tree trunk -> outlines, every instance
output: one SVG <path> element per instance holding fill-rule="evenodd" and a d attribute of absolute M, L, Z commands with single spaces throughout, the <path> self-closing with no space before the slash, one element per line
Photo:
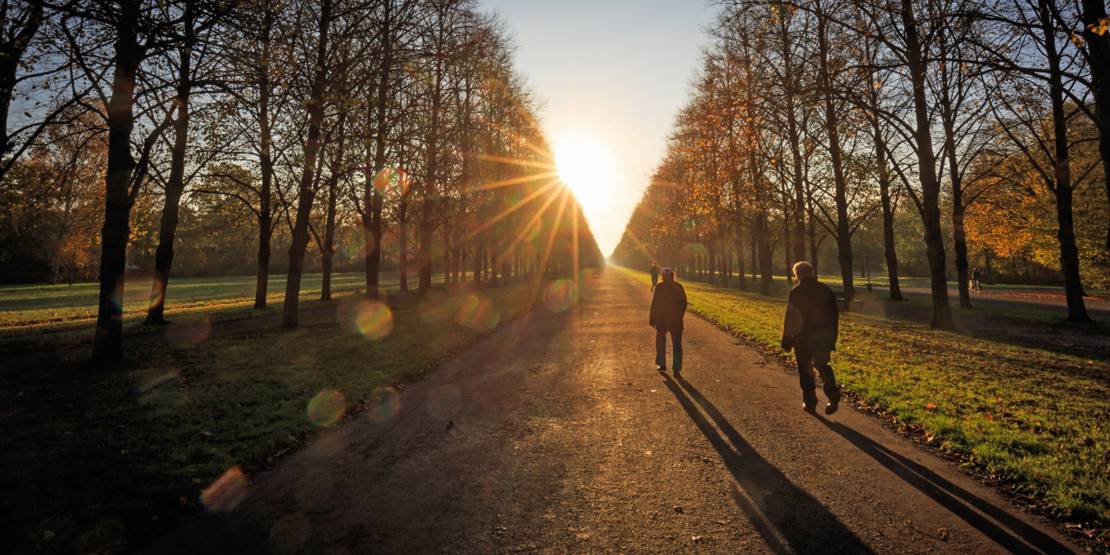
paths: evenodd
<path fill-rule="evenodd" d="M 955 120 L 956 116 L 950 89 L 950 80 L 947 64 L 942 63 L 938 69 L 943 86 L 941 87 L 940 108 L 945 145 L 945 151 L 949 169 L 949 178 L 952 195 L 952 215 L 954 248 L 956 259 L 957 283 L 961 308 L 972 308 L 970 297 L 970 278 L 965 227 L 965 215 L 966 207 L 963 200 L 962 179 L 957 152 L 956 124 Z M 938 34 L 941 52 L 947 53 L 947 33 L 942 29 Z"/>
<path fill-rule="evenodd" d="M 172 149 L 170 173 L 165 192 L 165 202 L 161 216 L 158 246 L 156 250 L 151 296 L 145 323 L 149 325 L 164 325 L 165 299 L 174 256 L 174 242 L 179 219 L 180 202 L 185 188 L 185 157 L 188 146 L 188 134 L 190 118 L 190 99 L 192 83 L 191 61 L 194 36 L 194 26 L 193 2 L 186 2 L 183 19 L 184 41 L 180 49 L 179 72 L 175 102 L 178 116 L 174 124 L 175 137 Z"/>
<path fill-rule="evenodd" d="M 832 96 L 833 92 L 832 77 L 829 71 L 829 52 L 827 20 L 823 14 L 820 0 L 816 4 L 817 8 L 818 44 L 819 56 L 818 71 L 820 84 L 823 94 L 826 133 L 829 141 L 828 146 L 834 181 L 834 200 L 837 214 L 836 223 L 836 236 L 845 307 L 849 307 L 854 294 L 853 254 L 851 240 L 851 231 L 848 210 L 846 178 L 844 174 L 839 131 L 839 119 Z"/>
<path fill-rule="evenodd" d="M 402 199 L 399 209 L 398 223 L 399 231 L 398 243 L 399 247 L 399 287 L 401 292 L 409 292 L 408 279 L 408 237 L 407 214 L 407 202 Z"/>
<path fill-rule="evenodd" d="M 787 118 L 787 137 L 792 159 L 793 197 L 784 203 L 784 207 L 792 201 L 796 219 L 792 228 L 789 221 L 784 221 L 785 233 L 783 238 L 787 269 L 792 266 L 791 251 L 801 256 L 805 252 L 804 189 L 802 170 L 803 163 L 799 125 L 797 121 L 796 104 L 797 83 L 794 73 L 792 44 L 787 19 L 783 18 L 780 24 L 779 35 L 783 69 L 784 108 Z"/>
<path fill-rule="evenodd" d="M 746 281 L 744 254 L 744 246 L 738 232 L 738 236 L 736 240 L 737 267 L 738 285 L 738 289 L 742 291 L 746 290 L 747 286 Z"/>
<path fill-rule="evenodd" d="M 820 275 L 819 268 L 819 244 L 817 236 L 817 222 L 813 198 L 811 194 L 807 195 L 808 227 L 808 241 L 810 250 L 809 261 L 813 267 L 814 271 L 814 275 Z"/>
<path fill-rule="evenodd" d="M 265 309 L 268 301 L 268 282 L 271 253 L 271 241 L 273 229 L 272 212 L 272 203 L 274 168 L 272 153 L 272 134 L 270 118 L 270 106 L 272 87 L 269 76 L 272 45 L 273 12 L 269 9 L 263 22 L 264 32 L 258 70 L 259 88 L 258 114 L 259 118 L 259 156 L 261 179 L 261 187 L 259 193 L 259 235 L 257 259 L 256 286 L 254 309 Z"/>
<path fill-rule="evenodd" d="M 888 279 L 889 291 L 889 299 L 894 300 L 904 300 L 900 287 L 898 260 L 895 246 L 894 213 L 890 188 L 891 182 L 890 169 L 888 162 L 886 141 L 877 115 L 879 102 L 878 92 L 872 88 L 869 98 L 873 114 L 869 115 L 874 145 L 882 215 L 884 256 Z M 870 74 L 870 81 L 875 82 L 874 74 Z"/>
<path fill-rule="evenodd" d="M 1104 174 L 1104 185 L 1109 209 L 1110 207 L 1110 33 L 1096 33 L 1093 29 L 1098 29 L 1102 20 L 1107 17 L 1105 0 L 1082 0 L 1082 19 L 1084 30 L 1083 35 L 1088 46 L 1092 86 L 1095 106 L 1096 121 L 1099 131 L 1099 148 Z M 1110 252 L 1110 221 L 1108 221 L 1104 248 Z"/>
<path fill-rule="evenodd" d="M 382 53 L 381 61 L 378 71 L 377 96 L 375 107 L 376 130 L 374 145 L 374 156 L 371 176 L 367 176 L 367 187 L 366 191 L 367 205 L 366 210 L 369 214 L 367 234 L 368 241 L 365 250 L 366 283 L 367 293 L 371 298 L 378 298 L 380 294 L 381 244 L 382 235 L 383 183 L 379 183 L 380 176 L 384 170 L 386 159 L 386 141 L 389 104 L 388 105 L 389 86 L 394 61 L 393 50 L 394 37 L 393 0 L 386 0 L 382 7 L 382 17 L 379 23 L 381 31 L 379 37 Z"/>
<path fill-rule="evenodd" d="M 122 314 L 130 211 L 132 204 L 129 190 L 136 163 L 131 154 L 131 135 L 134 123 L 133 109 L 136 74 L 143 56 L 137 35 L 139 12 L 138 1 L 122 2 L 116 27 L 114 68 L 111 97 L 108 104 L 108 156 L 106 173 L 105 216 L 101 234 L 100 276 L 97 323 L 92 358 L 98 362 L 111 363 L 122 359 Z"/>
<path fill-rule="evenodd" d="M 484 243 L 480 242 L 476 245 L 474 254 L 473 281 L 476 284 L 480 284 L 482 278 L 481 274 L 482 268 L 482 258 L 484 250 Z"/>
<path fill-rule="evenodd" d="M 1078 253 L 1075 236 L 1072 204 L 1073 188 L 1070 170 L 1067 122 L 1065 114 L 1060 56 L 1056 47 L 1055 30 L 1046 0 L 1039 0 L 1040 13 L 1046 57 L 1049 64 L 1049 89 L 1053 121 L 1053 133 L 1055 156 L 1055 187 L 1051 189 L 1055 193 L 1058 227 L 1057 234 L 1060 250 L 1060 259 L 1068 311 L 1067 321 L 1080 322 L 1091 322 L 1085 306 L 1081 281 Z"/>
<path fill-rule="evenodd" d="M 334 256 L 335 251 L 334 245 L 336 222 L 335 224 L 338 196 L 338 177 L 337 168 L 332 167 L 328 183 L 328 202 L 325 221 L 325 235 L 321 255 L 322 268 L 321 301 L 332 301 L 332 279 Z M 336 152 L 337 157 L 342 155 L 342 145 L 340 145 Z M 344 132 L 340 129 L 340 133 Z"/>
<path fill-rule="evenodd" d="M 8 32 L 0 46 L 0 133 L 4 133 L 0 141 L 0 161 L 7 161 L 15 149 L 15 145 L 12 141 L 13 137 L 8 135 L 8 118 L 13 94 L 18 82 L 17 73 L 26 50 L 37 33 L 43 20 L 44 0 L 30 0 L 26 2 L 27 7 L 25 23 L 17 28 L 4 29 Z M 13 10 L 14 6 L 10 6 L 5 2 L 5 11 Z M 14 20 L 14 14 L 8 14 L 5 18 Z M 0 180 L 5 176 L 0 173 Z"/>
<path fill-rule="evenodd" d="M 772 254 L 770 246 L 768 218 L 765 210 L 760 212 L 758 219 L 758 224 L 759 230 L 757 235 L 759 266 L 761 274 L 760 291 L 761 295 L 770 295 L 773 277 L 772 260 Z"/>
<path fill-rule="evenodd" d="M 315 194 L 313 174 L 320 145 L 321 126 L 324 114 L 324 97 L 327 75 L 327 54 L 332 5 L 332 0 L 321 0 L 321 14 L 313 83 L 307 108 L 308 114 L 308 131 L 304 151 L 304 159 L 299 186 L 297 211 L 291 239 L 282 326 L 286 328 L 296 327 L 298 323 L 299 295 L 305 255 L 308 243 L 308 226 Z"/>
<path fill-rule="evenodd" d="M 913 94 L 915 118 L 915 140 L 917 144 L 919 179 L 922 186 L 922 204 L 921 209 L 930 275 L 930 284 L 933 315 L 931 325 L 935 329 L 954 329 L 947 289 L 945 256 L 940 218 L 939 199 L 939 184 L 935 169 L 935 156 L 933 148 L 926 93 L 924 56 L 911 0 L 901 0 L 901 17 L 905 34 L 906 52 Z"/>

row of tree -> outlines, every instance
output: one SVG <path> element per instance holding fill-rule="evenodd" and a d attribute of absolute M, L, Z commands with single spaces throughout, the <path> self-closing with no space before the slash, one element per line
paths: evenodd
<path fill-rule="evenodd" d="M 512 50 L 498 19 L 481 13 L 471 0 L 216 0 L 4 1 L 3 63 L 15 58 L 10 71 L 0 66 L 0 96 L 20 119 L 7 124 L 0 187 L 6 201 L 5 264 L 38 249 L 57 261 L 81 259 L 65 252 L 97 249 L 100 294 L 94 358 L 111 361 L 122 357 L 122 290 L 129 263 L 128 244 L 138 236 L 132 220 L 138 206 L 156 243 L 148 324 L 162 323 L 183 213 L 191 220 L 208 216 L 218 223 L 248 215 L 254 221 L 257 276 L 255 307 L 266 308 L 275 236 L 288 248 L 283 326 L 296 326 L 301 282 L 309 250 L 318 250 L 325 299 L 330 298 L 333 263 L 342 231 L 357 227 L 368 295 L 379 296 L 383 251 L 395 252 L 404 290 L 412 269 L 420 291 L 430 288 L 437 273 L 448 283 L 504 279 L 529 273 L 567 271 L 601 262 L 599 251 L 574 199 L 555 177 L 550 153 L 536 118 L 536 104 L 512 66 Z M 64 264 L 53 261 L 51 273 L 57 280 Z M 386 234 L 397 239 L 392 249 L 382 248 Z M 87 238 L 89 227 L 100 229 L 99 238 Z"/>
<path fill-rule="evenodd" d="M 642 264 L 649 258 L 690 261 L 713 276 L 728 276 L 735 260 L 743 283 L 745 251 L 761 275 L 760 291 L 770 292 L 775 248 L 781 248 L 785 267 L 802 258 L 817 261 L 824 238 L 833 240 L 845 296 L 855 292 L 853 238 L 861 229 L 882 241 L 891 298 L 901 299 L 897 237 L 909 228 L 923 237 L 931 290 L 934 328 L 952 328 L 947 282 L 952 251 L 961 305 L 969 308 L 969 228 L 987 259 L 1010 256 L 1051 239 L 1067 299 L 1069 321 L 1088 321 L 1080 270 L 1103 276 L 1110 272 L 1110 185 L 1104 177 L 1110 164 L 1110 25 L 1102 0 L 807 0 L 794 2 L 735 0 L 725 3 L 694 84 L 690 102 L 679 115 L 667 151 L 614 256 L 624 262 Z M 1045 205 L 1053 216 L 1046 230 Z M 1082 208 L 1076 221 L 1076 198 Z"/>

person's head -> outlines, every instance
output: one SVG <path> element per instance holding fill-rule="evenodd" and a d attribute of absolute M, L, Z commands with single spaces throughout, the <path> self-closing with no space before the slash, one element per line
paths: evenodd
<path fill-rule="evenodd" d="M 663 268 L 662 273 L 662 277 L 664 281 L 673 281 L 675 278 L 675 274 L 673 269 L 668 267 L 669 268 Z"/>
<path fill-rule="evenodd" d="M 800 261 L 795 263 L 792 270 L 795 277 L 798 281 L 809 278 L 814 278 L 815 275 L 813 267 L 808 261 Z"/>

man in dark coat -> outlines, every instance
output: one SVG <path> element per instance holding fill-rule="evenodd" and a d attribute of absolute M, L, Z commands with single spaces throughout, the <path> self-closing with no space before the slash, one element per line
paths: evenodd
<path fill-rule="evenodd" d="M 811 263 L 803 261 L 794 265 L 793 272 L 797 283 L 789 293 L 781 346 L 786 351 L 794 350 L 796 358 L 805 411 L 814 413 L 817 401 L 813 372 L 814 366 L 820 374 L 823 384 L 823 390 L 829 401 L 824 412 L 831 415 L 837 411 L 840 397 L 833 370 L 829 363 L 831 352 L 835 349 L 838 333 L 838 310 L 836 296 L 830 288 L 817 280 Z"/>
<path fill-rule="evenodd" d="M 656 263 L 653 262 L 650 271 L 651 281 L 652 285 L 651 286 L 653 292 L 657 286 L 659 280 L 660 270 Z"/>
<path fill-rule="evenodd" d="M 655 288 L 649 316 L 649 324 L 656 329 L 656 357 L 657 371 L 666 372 L 666 337 L 669 331 L 671 336 L 673 355 L 673 371 L 676 376 L 681 372 L 682 364 L 682 342 L 683 320 L 687 305 L 687 299 L 683 286 L 676 281 L 673 269 L 665 267 L 662 271 L 662 282 Z"/>

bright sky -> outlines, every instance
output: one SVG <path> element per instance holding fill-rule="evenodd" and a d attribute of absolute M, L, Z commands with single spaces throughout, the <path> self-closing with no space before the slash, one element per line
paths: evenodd
<path fill-rule="evenodd" d="M 575 161 L 571 176 L 594 175 L 594 179 L 577 179 L 573 185 L 603 254 L 610 254 L 619 241 L 624 228 L 652 172 L 661 159 L 674 117 L 687 99 L 688 84 L 697 66 L 701 47 L 708 41 L 702 31 L 712 20 L 714 11 L 709 0 L 482 0 L 484 8 L 502 15 L 517 44 L 516 66 L 543 103 L 542 117 L 548 139 L 552 142 L 565 178 L 567 158 Z"/>

